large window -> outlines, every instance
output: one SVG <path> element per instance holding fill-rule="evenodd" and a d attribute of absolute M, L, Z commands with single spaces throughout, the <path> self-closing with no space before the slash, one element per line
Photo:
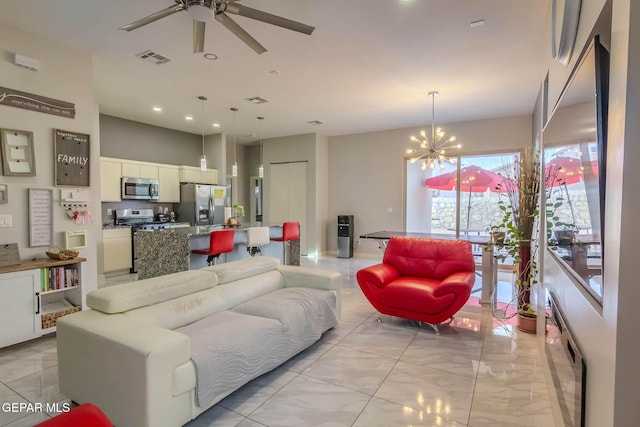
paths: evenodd
<path fill-rule="evenodd" d="M 517 152 L 472 156 L 459 156 L 454 164 L 446 163 L 443 171 L 439 168 L 421 170 L 421 164 L 407 161 L 407 179 L 406 224 L 407 231 L 456 234 L 487 234 L 490 226 L 499 221 L 498 198 L 508 188 L 503 177 L 505 169 L 513 167 L 518 154 Z"/>

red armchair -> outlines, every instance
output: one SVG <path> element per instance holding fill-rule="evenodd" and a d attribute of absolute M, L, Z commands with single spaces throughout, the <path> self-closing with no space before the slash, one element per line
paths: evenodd
<path fill-rule="evenodd" d="M 383 262 L 358 271 L 357 280 L 364 294 L 369 301 L 380 313 L 417 321 L 429 323 L 438 334 L 437 325 L 450 318 L 462 308 L 469 298 L 475 279 L 475 265 L 470 242 L 461 240 L 447 240 L 404 237 L 392 237 L 388 243 L 383 258 Z"/>
<path fill-rule="evenodd" d="M 68 412 L 62 413 L 36 425 L 33 427 L 113 427 L 113 425 L 102 411 L 97 407 L 90 403 L 86 403 L 73 408 Z"/>

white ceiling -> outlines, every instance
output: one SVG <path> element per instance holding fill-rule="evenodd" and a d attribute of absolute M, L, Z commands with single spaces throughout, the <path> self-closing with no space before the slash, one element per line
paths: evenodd
<path fill-rule="evenodd" d="M 315 132 L 329 136 L 431 124 L 431 102 L 428 91 L 439 90 L 435 111 L 437 124 L 531 113 L 542 77 L 544 23 L 547 1 L 532 0 L 242 0 L 242 4 L 317 27 L 311 37 L 246 18 L 231 16 L 269 51 L 259 56 L 216 21 L 207 23 L 205 52 L 215 53 L 219 59 L 212 62 L 192 52 L 192 22 L 185 10 L 128 33 L 117 28 L 173 4 L 173 0 L 1 0 L 0 20 L 33 33 L 41 34 L 94 56 L 95 95 L 102 113 L 197 134 L 201 132 L 201 105 L 197 97 L 205 94 L 206 134 L 234 131 L 232 107 L 239 108 L 235 130 L 240 138 L 251 134 L 269 137 Z M 172 59 L 165 65 L 148 64 L 134 56 L 150 48 Z M 255 106 L 244 99 L 257 95 L 271 102 Z M 470 22 L 484 18 L 486 25 L 472 28 Z M 163 107 L 162 114 L 151 111 L 154 104 Z M 307 121 L 319 120 L 325 124 L 311 127 Z M 223 125 L 219 130 L 210 126 L 215 120 Z M 196 120 L 187 123 L 183 116 L 191 114 Z M 265 116 L 261 129 L 256 116 Z"/>

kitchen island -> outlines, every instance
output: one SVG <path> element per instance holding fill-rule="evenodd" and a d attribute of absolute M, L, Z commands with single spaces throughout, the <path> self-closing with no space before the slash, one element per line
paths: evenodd
<path fill-rule="evenodd" d="M 191 254 L 191 250 L 196 249 L 208 248 L 210 232 L 228 227 L 221 225 L 213 225 L 211 226 L 195 226 L 135 233 L 134 238 L 134 244 L 136 251 L 138 279 L 143 279 L 191 269 L 197 269 L 207 266 L 206 256 Z M 246 247 L 247 237 L 246 229 L 250 227 L 268 226 L 270 237 L 282 237 L 282 224 L 248 223 L 234 228 L 234 251 L 221 255 L 217 262 L 233 261 L 250 257 Z M 277 258 L 284 264 L 283 255 L 284 255 L 283 242 L 271 242 L 262 248 L 262 255 Z M 290 265 L 300 265 L 299 241 L 292 241 L 287 245 L 288 251 L 287 258 Z"/>

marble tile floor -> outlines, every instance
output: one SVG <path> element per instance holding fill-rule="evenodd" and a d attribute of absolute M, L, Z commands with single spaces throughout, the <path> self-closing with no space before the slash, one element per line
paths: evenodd
<path fill-rule="evenodd" d="M 519 333 L 511 321 L 495 320 L 488 306 L 481 306 L 473 296 L 451 325 L 441 327 L 441 335 L 437 337 L 429 327 L 387 316 L 380 317 L 364 298 L 355 280 L 355 272 L 377 260 L 323 257 L 317 260 L 303 259 L 302 265 L 342 272 L 343 278 L 343 316 L 339 326 L 325 334 L 320 341 L 276 369 L 249 383 L 189 423 L 187 427 L 240 426 L 358 426 L 551 427 L 555 425 L 539 352 L 534 336 Z M 70 402 L 58 391 L 55 335 L 0 350 L 0 403 Z M 4 411 L 0 407 L 0 426 L 30 426 L 54 414 Z M 499 286 L 505 287 L 498 296 L 510 298 L 511 279 L 501 273 Z"/>

